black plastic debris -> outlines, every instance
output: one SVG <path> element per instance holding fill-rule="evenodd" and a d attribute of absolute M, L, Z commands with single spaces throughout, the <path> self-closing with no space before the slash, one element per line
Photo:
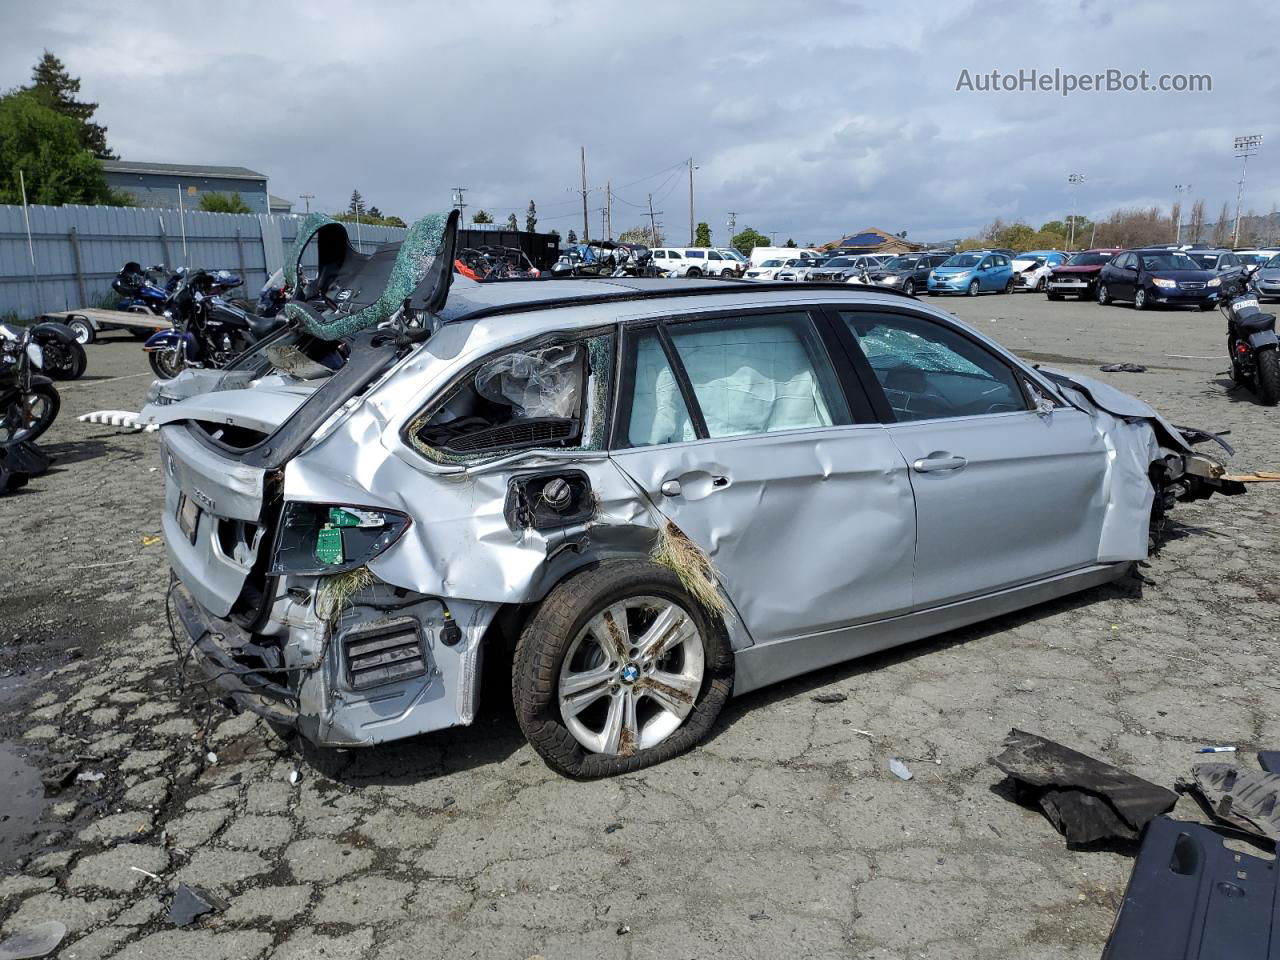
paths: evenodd
<path fill-rule="evenodd" d="M 47 795 L 54 795 L 60 792 L 70 784 L 80 769 L 79 762 L 74 761 L 54 765 L 42 773 L 41 780 Z"/>
<path fill-rule="evenodd" d="M 815 702 L 823 704 L 832 704 L 846 701 L 848 698 L 847 694 L 842 692 L 826 692 L 817 694 L 810 697 Z"/>
<path fill-rule="evenodd" d="M 204 887 L 179 883 L 169 908 L 167 919 L 176 926 L 186 927 L 205 914 L 225 911 L 229 905 L 227 901 L 210 892 Z"/>
<path fill-rule="evenodd" d="M 1005 740 L 1005 751 L 992 762 L 1019 784 L 1020 797 L 1030 796 L 1069 843 L 1087 843 L 1108 839 L 1136 839 L 1152 818 L 1171 809 L 1178 798 L 1174 792 L 1042 737 L 1014 729 Z"/>
<path fill-rule="evenodd" d="M 1274 841 L 1280 841 L 1280 774 L 1273 773 L 1221 763 L 1202 763 L 1193 767 L 1193 782 L 1181 785 L 1200 796 L 1211 815 L 1222 822 Z"/>
<path fill-rule="evenodd" d="M 1099 368 L 1103 372 L 1115 372 L 1142 373 L 1146 372 L 1145 366 L 1130 362 L 1122 362 L 1104 365 Z"/>
<path fill-rule="evenodd" d="M 1157 817 L 1148 826 L 1102 960 L 1273 960 L 1280 955 L 1280 904 L 1274 859 L 1266 860 L 1224 845 L 1238 834 L 1221 828 Z"/>
<path fill-rule="evenodd" d="M 26 928 L 0 943 L 0 960 L 32 960 L 50 955 L 58 948 L 67 933 L 67 927 L 59 921 L 46 921 Z"/>
<path fill-rule="evenodd" d="M 1269 773 L 1275 773 L 1280 774 L 1280 751 L 1263 751 L 1258 753 L 1258 763 L 1263 770 Z"/>

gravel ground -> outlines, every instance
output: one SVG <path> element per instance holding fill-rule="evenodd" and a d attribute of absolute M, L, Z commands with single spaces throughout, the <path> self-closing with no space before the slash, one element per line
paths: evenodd
<path fill-rule="evenodd" d="M 149 378 L 137 342 L 115 335 L 90 348 L 89 376 L 63 388 L 63 413 L 47 438 L 55 469 L 0 503 L 0 778 L 16 787 L 0 836 L 0 939 L 38 920 L 59 919 L 71 929 L 60 958 L 156 958 L 707 957 L 769 956 L 1053 960 L 1098 957 L 1131 869 L 1131 845 L 1070 851 L 1041 815 L 1012 803 L 990 759 L 1011 726 L 1038 732 L 1167 785 L 1188 772 L 1198 744 L 1238 744 L 1242 751 L 1280 747 L 1276 642 L 1277 487 L 1257 487 L 1246 497 L 1177 506 L 1168 545 L 1128 580 L 733 700 L 705 746 L 663 766 L 606 782 L 576 783 L 552 775 L 520 737 L 508 704 L 496 689 L 475 726 L 362 753 L 329 776 L 293 754 L 261 724 L 177 694 L 162 607 L 166 579 L 154 437 L 76 423 L 75 415 L 101 408 L 136 409 Z M 1021 295 L 949 300 L 945 305 L 1029 358 L 1100 376 L 1149 401 L 1176 422 L 1230 431 L 1238 470 L 1278 469 L 1280 419 L 1226 384 L 1219 314 L 1144 312 Z M 230 909 L 183 930 L 164 923 L 164 906 L 176 882 L 202 883 L 229 899 Z M 104 778 L 44 797 L 36 775 L 67 759 Z M 1145 374 L 1098 374 L 1097 366 L 1120 360 L 1147 365 Z M 916 776 L 904 783 L 887 772 L 888 756 L 906 757 Z M 1175 814 L 1199 818 L 1196 805 L 1182 798 Z M 822 705 L 813 695 L 839 691 L 849 699 Z"/>

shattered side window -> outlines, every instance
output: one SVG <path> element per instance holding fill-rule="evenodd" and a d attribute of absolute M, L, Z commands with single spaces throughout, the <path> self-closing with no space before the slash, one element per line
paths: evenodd
<path fill-rule="evenodd" d="M 873 369 L 898 422 L 1012 412 L 1029 409 L 1012 370 L 1001 360 L 964 336 L 923 318 L 849 311 L 840 313 Z"/>
<path fill-rule="evenodd" d="M 774 314 L 716 319 L 670 324 L 669 329 L 673 345 L 686 371 L 710 437 L 724 437 L 831 426 L 850 423 L 849 414 L 833 370 L 810 319 L 806 314 Z"/>
<path fill-rule="evenodd" d="M 504 351 L 483 362 L 411 425 L 410 434 L 414 447 L 436 460 L 462 460 L 523 448 L 600 447 L 603 439 L 603 414 L 611 352 L 611 338 L 603 336 L 580 341 L 557 341 Z"/>

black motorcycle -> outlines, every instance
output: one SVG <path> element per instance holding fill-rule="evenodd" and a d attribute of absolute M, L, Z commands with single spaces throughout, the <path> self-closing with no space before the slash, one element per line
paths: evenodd
<path fill-rule="evenodd" d="M 153 371 L 159 379 L 171 379 L 187 367 L 221 368 L 283 322 L 283 317 L 259 317 L 223 299 L 220 294 L 241 284 L 238 275 L 223 271 L 193 270 L 182 278 L 162 314 L 171 321 L 172 329 L 157 332 L 148 339 L 143 347 Z"/>
<path fill-rule="evenodd" d="M 1234 382 L 1251 390 L 1265 406 L 1273 406 L 1280 402 L 1280 340 L 1277 336 L 1275 315 L 1260 310 L 1257 290 L 1253 285 L 1254 269 L 1226 279 L 1220 306 L 1228 324 L 1228 350 L 1231 361 L 1231 375 Z"/>
<path fill-rule="evenodd" d="M 48 377 L 34 371 L 44 368 L 44 354 L 40 345 L 33 340 L 33 328 L 24 328 L 20 333 L 0 324 L 0 445 L 7 447 L 35 440 L 53 424 L 60 407 L 59 394 Z"/>

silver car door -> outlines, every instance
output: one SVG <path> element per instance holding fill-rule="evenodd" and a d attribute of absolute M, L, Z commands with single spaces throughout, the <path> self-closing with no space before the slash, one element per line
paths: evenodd
<path fill-rule="evenodd" d="M 853 359 L 873 392 L 878 387 L 889 432 L 909 466 L 916 503 L 917 536 L 913 604 L 920 609 L 1096 564 L 1107 500 L 1108 451 L 1089 414 L 1066 405 L 1036 411 L 1022 375 L 1004 359 L 964 331 L 941 320 L 907 312 L 841 310 L 840 314 L 861 352 Z"/>
<path fill-rule="evenodd" d="M 659 510 L 708 554 L 755 644 L 771 643 L 906 611 L 910 605 L 915 515 L 906 465 L 882 424 L 864 422 L 872 417 L 865 395 L 854 419 L 811 317 L 803 312 L 730 316 L 688 321 L 634 330 L 628 337 L 612 456 Z"/>

